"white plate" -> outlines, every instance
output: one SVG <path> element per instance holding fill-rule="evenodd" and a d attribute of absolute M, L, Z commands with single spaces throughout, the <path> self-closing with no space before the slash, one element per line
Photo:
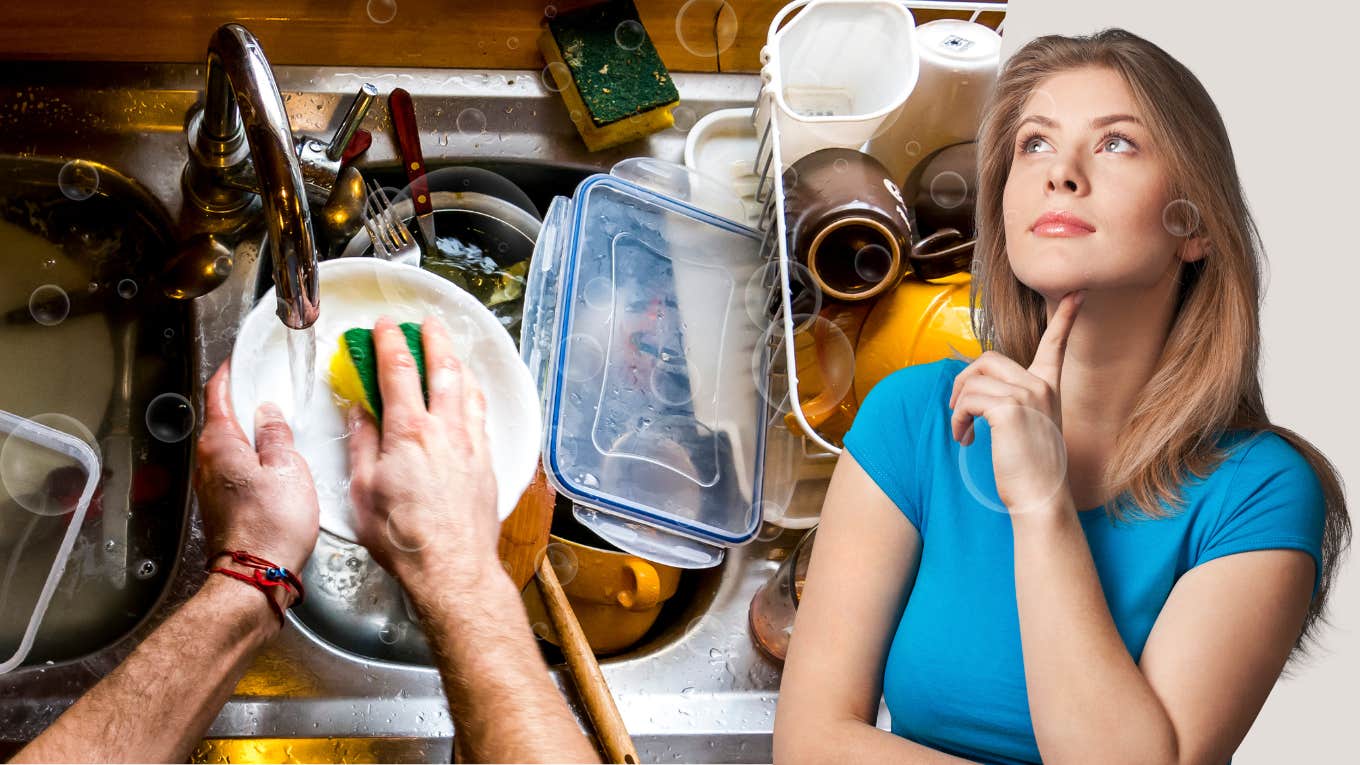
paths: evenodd
<path fill-rule="evenodd" d="M 311 399 L 302 415 L 298 415 L 289 368 L 288 331 L 276 316 L 274 290 L 265 295 L 244 320 L 232 354 L 231 396 L 236 417 L 253 444 L 255 410 L 266 400 L 278 404 L 294 432 L 296 446 L 311 468 L 320 504 L 322 528 L 345 539 L 354 540 L 353 508 L 349 495 L 350 473 L 344 410 L 330 387 L 327 371 L 341 334 L 352 327 L 371 327 L 383 315 L 400 322 L 419 322 L 429 315 L 439 315 L 449 327 L 456 353 L 484 390 L 487 403 L 486 427 L 497 486 L 497 512 L 502 520 L 510 514 L 535 473 L 539 457 L 541 423 L 535 386 L 511 339 L 494 315 L 472 296 L 441 277 L 412 266 L 368 258 L 342 258 L 319 264 L 321 311 L 314 328 L 316 339 L 315 378 Z"/>

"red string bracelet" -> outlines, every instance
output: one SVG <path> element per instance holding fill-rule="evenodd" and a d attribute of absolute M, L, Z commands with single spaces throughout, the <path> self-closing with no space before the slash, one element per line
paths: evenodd
<path fill-rule="evenodd" d="M 219 573 L 251 585 L 255 587 L 265 594 L 268 603 L 279 619 L 282 627 L 285 620 L 283 609 L 272 595 L 272 589 L 278 587 L 295 596 L 294 606 L 301 603 L 305 600 L 305 589 L 301 581 L 291 572 L 266 560 L 242 551 L 223 550 L 209 558 L 209 563 L 223 556 L 229 556 L 234 563 L 253 569 L 249 575 L 230 569 L 219 567 L 210 568 L 208 573 Z"/>

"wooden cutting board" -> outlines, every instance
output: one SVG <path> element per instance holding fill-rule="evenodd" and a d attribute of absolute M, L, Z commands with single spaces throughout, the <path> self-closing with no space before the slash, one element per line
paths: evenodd
<path fill-rule="evenodd" d="M 556 496 L 556 492 L 547 481 L 543 468 L 540 464 L 534 477 L 510 515 L 502 522 L 498 550 L 498 555 L 518 589 L 522 589 L 534 578 L 537 559 L 548 543 Z"/>

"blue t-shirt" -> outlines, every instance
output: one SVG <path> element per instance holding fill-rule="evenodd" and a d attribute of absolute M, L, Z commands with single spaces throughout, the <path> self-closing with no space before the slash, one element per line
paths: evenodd
<path fill-rule="evenodd" d="M 953 379 L 968 364 L 952 358 L 906 368 L 887 377 L 867 395 L 845 440 L 847 450 L 921 534 L 922 550 L 918 572 L 885 663 L 884 691 L 894 733 L 941 751 L 982 762 L 1035 763 L 1040 761 L 1028 705 L 1014 584 L 1013 530 L 996 491 L 991 465 L 990 429 L 984 418 L 975 419 L 975 441 L 965 449 L 951 437 L 949 400 Z M 1134 660 L 1138 661 L 1153 624 L 1178 578 L 1193 567 L 1222 556 L 1256 549 L 1291 548 L 1311 553 L 1319 576 L 1325 503 L 1320 480 L 1302 455 L 1277 434 L 1231 431 L 1218 443 L 1230 453 L 1203 481 L 1191 474 L 1182 489 L 1183 510 L 1169 518 L 1112 522 L 1102 507 L 1078 511 L 1115 625 Z"/>

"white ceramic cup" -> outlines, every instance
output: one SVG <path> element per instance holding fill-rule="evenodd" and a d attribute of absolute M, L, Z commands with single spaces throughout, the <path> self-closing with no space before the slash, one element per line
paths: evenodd
<path fill-rule="evenodd" d="M 904 183 L 916 165 L 944 146 L 976 139 L 983 111 L 999 74 L 1001 38 L 993 29 L 977 23 L 954 19 L 940 19 L 922 25 L 916 29 L 920 66 L 920 74 L 913 92 L 885 129 L 868 140 L 867 152 L 880 161 L 899 185 Z"/>

